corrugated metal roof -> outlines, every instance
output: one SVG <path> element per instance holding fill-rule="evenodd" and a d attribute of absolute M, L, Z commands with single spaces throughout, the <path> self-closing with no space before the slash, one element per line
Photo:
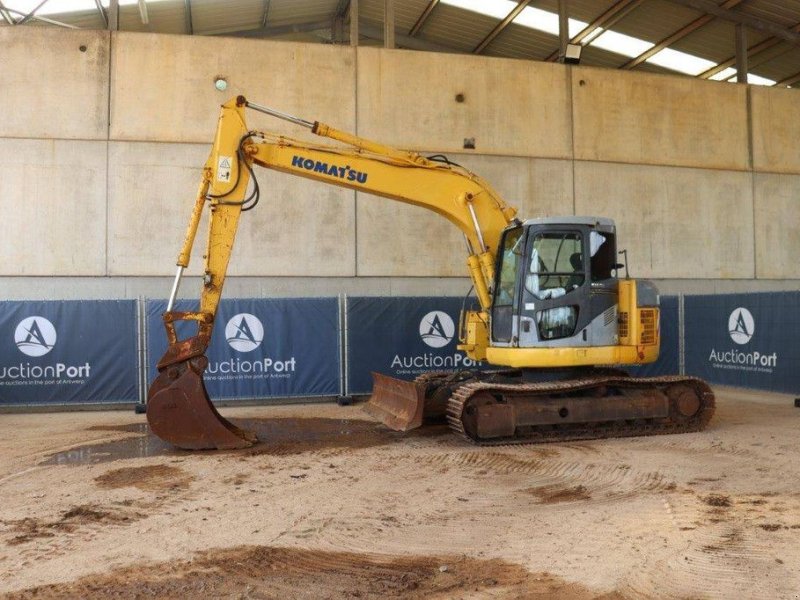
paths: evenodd
<path fill-rule="evenodd" d="M 465 52 L 470 52 L 492 31 L 499 21 L 490 17 L 473 13 L 447 5 L 439 5 L 433 12 L 425 25 L 424 32 L 425 39 L 456 48 Z"/>
<path fill-rule="evenodd" d="M 331 42 L 333 23 L 338 11 L 347 15 L 347 0 L 190 0 L 193 34 L 198 35 L 244 35 L 314 42 Z M 418 33 L 411 39 L 410 32 L 432 0 L 396 0 L 394 9 L 397 46 L 471 53 L 499 23 L 500 19 L 438 2 Z M 612 21 L 610 30 L 655 44 L 667 38 L 705 14 L 687 6 L 683 0 L 647 0 L 633 4 L 626 10 L 628 0 L 569 0 L 569 17 L 590 24 L 609 10 L 622 8 L 623 16 Z M 800 71 L 800 42 L 776 41 L 769 32 L 746 26 L 748 48 L 763 46 L 767 48 L 749 57 L 750 72 L 779 82 L 795 77 Z M 481 53 L 490 56 L 543 60 L 551 57 L 558 47 L 558 36 L 513 23 L 502 30 Z M 728 20 L 713 18 L 706 24 L 671 44 L 670 48 L 716 63 L 731 59 L 735 53 L 735 24 Z M 120 8 L 120 30 L 187 34 L 186 0 L 163 0 L 147 3 L 149 23 L 143 24 L 136 4 Z M 742 14 L 790 31 L 800 32 L 800 0 L 745 0 L 730 10 L 732 15 Z M 366 26 L 359 43 L 363 45 L 380 45 L 384 16 L 384 0 L 359 0 L 360 22 Z M 582 65 L 618 68 L 629 61 L 630 57 L 593 46 L 591 42 L 583 50 Z M 47 15 L 51 19 L 82 28 L 97 29 L 106 27 L 98 11 L 92 10 L 59 15 Z M 556 13 L 559 0 L 540 0 L 529 3 L 530 7 Z M 636 69 L 649 72 L 674 72 L 650 63 L 641 63 Z M 49 26 L 34 20 L 29 25 Z M 345 26 L 345 40 L 350 30 Z M 723 0 L 712 0 L 719 6 Z M 11 26 L 0 20 L 0 26 Z"/>
<path fill-rule="evenodd" d="M 491 56 L 521 58 L 543 60 L 558 48 L 558 40 L 547 34 L 514 24 L 510 24 L 487 48 L 484 53 Z"/>

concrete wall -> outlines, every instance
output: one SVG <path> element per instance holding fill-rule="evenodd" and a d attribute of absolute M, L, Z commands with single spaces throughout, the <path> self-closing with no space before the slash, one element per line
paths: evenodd
<path fill-rule="evenodd" d="M 1 28 L 4 63 L 0 97 L 0 206 L 6 219 L 0 254 L 0 299 L 165 296 L 203 163 L 214 133 L 218 105 L 234 95 L 394 145 L 429 152 L 443 152 L 488 180 L 524 217 L 591 214 L 617 219 L 621 247 L 628 247 L 632 275 L 660 280 L 665 293 L 797 289 L 800 248 L 800 96 L 796 90 L 767 89 L 666 76 L 484 57 L 237 39 L 27 28 Z M 432 294 L 458 295 L 466 291 L 463 242 L 458 231 L 441 218 L 410 206 L 261 170 L 262 204 L 243 218 L 231 269 L 227 295 Z M 305 129 L 251 112 L 249 126 L 304 137 Z M 190 274 L 202 272 L 203 243 L 199 240 Z M 222 94 L 212 86 L 215 78 L 224 76 L 230 87 Z M 182 294 L 195 297 L 198 287 L 195 280 L 183 286 Z M 476 150 L 464 150 L 464 139 L 474 139 Z"/>

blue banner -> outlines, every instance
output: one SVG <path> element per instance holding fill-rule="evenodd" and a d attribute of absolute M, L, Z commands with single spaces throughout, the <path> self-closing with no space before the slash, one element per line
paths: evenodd
<path fill-rule="evenodd" d="M 136 402 L 139 398 L 139 362 L 136 300 L 108 301 L 0 301 L 0 405 L 107 403 Z"/>
<path fill-rule="evenodd" d="M 475 362 L 456 349 L 458 342 L 457 326 L 463 299 L 454 297 L 348 297 L 346 313 L 347 329 L 347 391 L 349 395 L 370 393 L 372 389 L 371 370 L 405 380 L 413 379 L 419 374 L 431 371 L 450 371 L 476 367 Z"/>
<path fill-rule="evenodd" d="M 795 292 L 739 294 L 707 296 L 686 296 L 685 301 L 685 350 L 686 372 L 710 382 L 726 385 L 792 393 L 797 393 L 800 388 L 800 346 L 797 341 L 800 337 L 800 317 L 798 313 L 800 294 Z"/>
<path fill-rule="evenodd" d="M 680 367 L 679 362 L 679 345 L 680 333 L 679 310 L 679 300 L 677 296 L 660 296 L 660 335 L 661 339 L 659 357 L 654 363 L 638 366 L 627 365 L 623 368 L 633 376 L 640 377 L 646 377 L 666 375 L 678 375 Z"/>
<path fill-rule="evenodd" d="M 337 298 L 303 298 L 299 299 L 225 299 L 220 302 L 210 345 L 206 353 L 210 362 L 203 378 L 211 399 L 257 399 L 283 397 L 337 396 L 341 394 L 340 376 L 339 311 Z M 161 316 L 165 308 L 164 301 L 147 301 L 147 349 L 148 381 L 152 382 L 157 373 L 156 365 L 168 346 Z M 177 329 L 179 339 L 185 339 L 195 334 L 197 329 L 194 323 L 180 322 Z M 197 301 L 178 301 L 174 310 L 188 311 L 197 309 Z"/>

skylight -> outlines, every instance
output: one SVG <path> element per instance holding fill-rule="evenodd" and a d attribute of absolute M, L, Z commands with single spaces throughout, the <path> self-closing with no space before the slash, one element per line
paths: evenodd
<path fill-rule="evenodd" d="M 598 28 L 592 37 L 587 38 L 584 43 L 631 58 L 635 58 L 653 47 L 653 43 L 613 31 Z M 669 48 L 665 48 L 650 57 L 645 61 L 674 71 L 695 76 L 715 66 L 714 62 L 683 52 Z M 442 3 L 499 19 L 503 19 L 517 6 L 517 2 L 510 0 L 496 0 L 489 2 L 482 0 L 441 0 Z M 523 9 L 513 23 L 556 36 L 559 34 L 558 14 L 529 6 Z M 569 36 L 572 37 L 589 25 L 587 23 L 574 19 L 569 19 Z M 774 85 L 775 81 L 749 73 L 748 78 L 749 83 L 761 85 Z M 710 78 L 716 80 L 731 80 L 731 75 L 735 81 L 735 70 L 727 69 Z"/>

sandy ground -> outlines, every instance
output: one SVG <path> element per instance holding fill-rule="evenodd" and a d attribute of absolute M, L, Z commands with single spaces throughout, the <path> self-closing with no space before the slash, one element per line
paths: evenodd
<path fill-rule="evenodd" d="M 146 433 L 143 416 L 120 412 L 0 415 L 0 591 L 5 597 L 226 598 L 800 598 L 800 412 L 789 397 L 718 388 L 718 411 L 707 432 L 693 434 L 529 446 L 478 448 L 453 437 L 442 426 L 400 435 L 370 421 L 361 408 L 324 405 L 224 409 L 224 415 L 257 428 L 264 441 L 251 450 L 192 454 L 170 449 Z"/>

